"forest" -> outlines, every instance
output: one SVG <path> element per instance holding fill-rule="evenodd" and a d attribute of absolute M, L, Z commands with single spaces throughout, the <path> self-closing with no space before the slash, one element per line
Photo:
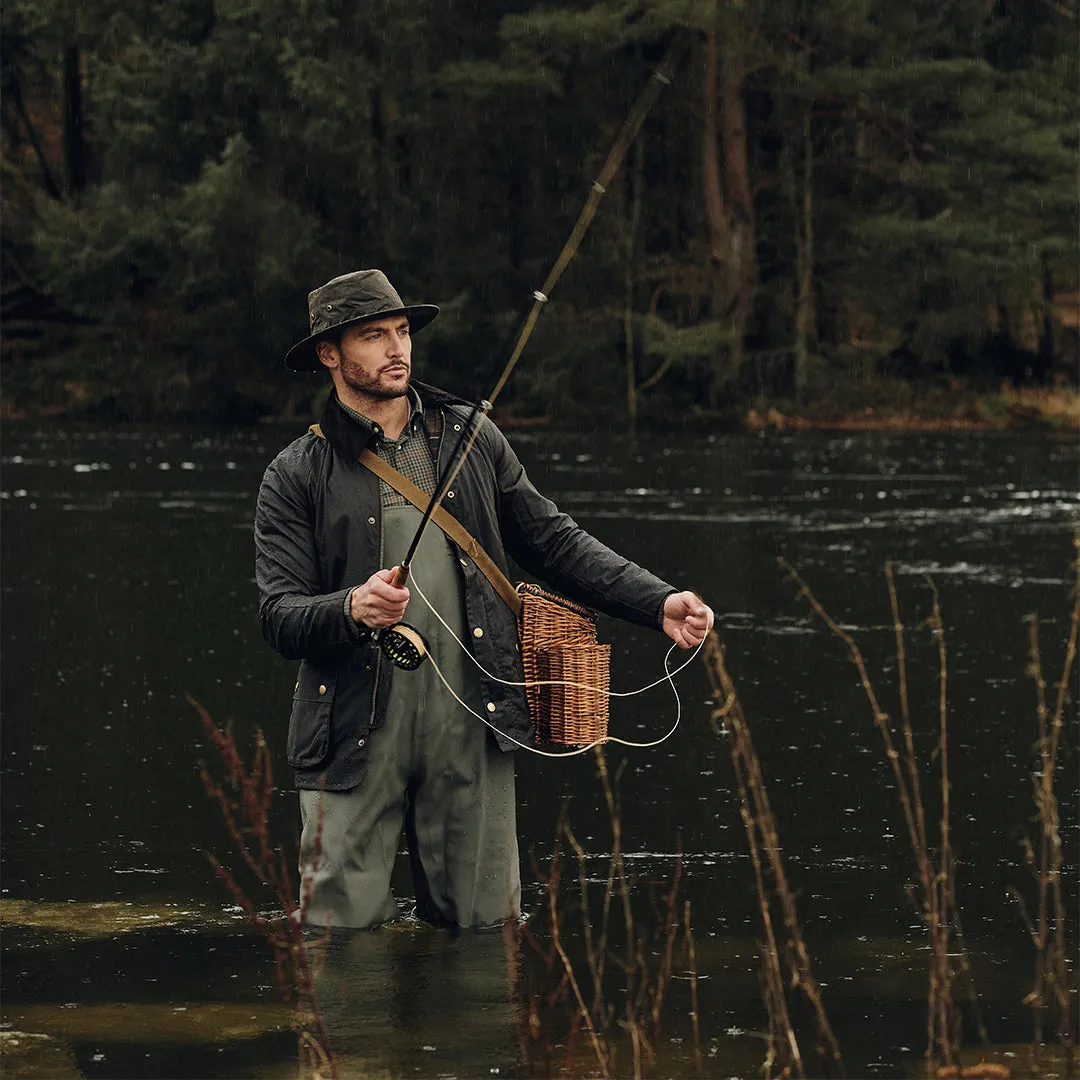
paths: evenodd
<path fill-rule="evenodd" d="M 506 419 L 593 417 L 604 424 L 767 414 L 840 417 L 888 408 L 957 415 L 982 391 L 1027 388 L 1075 393 L 1079 336 L 1076 0 L 639 0 L 535 6 L 527 0 L 81 0 L 7 0 L 2 9 L 3 415 L 56 415 L 138 420 L 242 421 L 311 415 L 328 382 L 284 369 L 283 352 L 306 334 L 306 292 L 332 276 L 361 267 L 384 268 L 407 302 L 440 303 L 443 314 L 417 341 L 417 375 L 465 395 L 484 396 L 502 367 L 515 327 L 566 239 L 625 116 L 677 34 L 685 40 L 676 68 L 613 181 L 501 404 Z"/>

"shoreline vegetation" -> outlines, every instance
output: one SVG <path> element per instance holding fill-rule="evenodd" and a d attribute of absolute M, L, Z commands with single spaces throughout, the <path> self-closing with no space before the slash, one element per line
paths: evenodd
<path fill-rule="evenodd" d="M 717 409 L 690 408 L 643 412 L 634 426 L 622 416 L 627 427 L 668 429 L 678 420 L 696 428 L 706 426 L 722 432 L 872 431 L 923 432 L 946 431 L 1069 430 L 1080 432 L 1080 391 L 1069 386 L 1015 387 L 1006 382 L 995 388 L 951 378 L 946 385 L 918 389 L 900 381 L 878 380 L 859 393 L 848 393 L 844 398 L 826 394 L 801 406 L 790 400 L 763 400 Z M 74 422 L 143 422 L 135 416 L 119 414 L 108 405 L 82 401 L 77 387 L 72 389 L 70 402 L 44 405 L 16 404 L 0 398 L 0 423 Z M 311 404 L 276 414 L 257 415 L 241 409 L 237 417 L 210 417 L 187 412 L 161 417 L 163 423 L 303 422 L 318 419 L 323 398 L 317 394 Z M 547 412 L 532 412 L 512 404 L 494 409 L 491 417 L 506 430 L 582 425 L 584 413 L 556 417 Z"/>
<path fill-rule="evenodd" d="M 981 430 L 990 431 L 1042 427 L 1080 430 L 1080 392 L 1070 388 L 1013 387 L 1006 384 L 993 391 L 974 391 L 957 384 L 946 392 L 930 393 L 910 401 L 882 402 L 846 409 L 826 400 L 804 409 L 785 412 L 782 407 L 768 406 L 764 411 L 751 407 L 745 415 L 745 428 L 750 431 L 823 429 L 830 430 L 965 431 Z"/>

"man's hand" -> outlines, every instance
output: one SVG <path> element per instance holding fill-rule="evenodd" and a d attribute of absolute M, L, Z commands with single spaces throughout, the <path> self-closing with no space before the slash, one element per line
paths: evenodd
<path fill-rule="evenodd" d="M 350 614 L 356 622 L 373 629 L 391 626 L 402 620 L 410 595 L 408 588 L 389 584 L 397 568 L 378 570 L 363 584 L 353 589 L 350 599 Z"/>
<path fill-rule="evenodd" d="M 699 645 L 713 625 L 713 612 L 696 594 L 687 591 L 669 595 L 664 604 L 662 629 L 681 649 L 690 649 Z"/>

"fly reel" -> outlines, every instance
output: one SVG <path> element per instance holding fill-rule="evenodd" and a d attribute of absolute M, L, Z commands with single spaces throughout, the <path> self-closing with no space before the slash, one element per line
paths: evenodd
<path fill-rule="evenodd" d="M 426 640 L 418 630 L 406 623 L 399 623 L 383 629 L 378 634 L 378 646 L 396 667 L 409 671 L 416 670 L 428 656 L 429 652 Z"/>

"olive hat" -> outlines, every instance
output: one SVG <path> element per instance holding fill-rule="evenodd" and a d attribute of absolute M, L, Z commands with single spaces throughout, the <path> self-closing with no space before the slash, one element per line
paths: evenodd
<path fill-rule="evenodd" d="M 411 331 L 416 332 L 432 321 L 440 311 L 436 305 L 418 305 L 406 306 L 383 272 L 377 269 L 366 269 L 338 276 L 309 293 L 308 302 L 310 335 L 292 347 L 285 356 L 285 364 L 295 370 L 320 370 L 322 365 L 317 356 L 316 345 L 331 333 L 353 324 L 373 319 L 404 315 L 408 317 Z"/>

